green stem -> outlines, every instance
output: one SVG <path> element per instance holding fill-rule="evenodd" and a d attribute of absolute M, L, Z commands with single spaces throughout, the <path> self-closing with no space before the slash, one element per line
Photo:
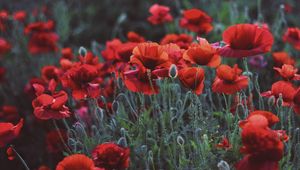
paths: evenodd
<path fill-rule="evenodd" d="M 10 146 L 11 148 L 17 156 L 24 166 L 26 170 L 30 170 L 28 166 L 25 161 L 15 149 L 13 145 Z"/>

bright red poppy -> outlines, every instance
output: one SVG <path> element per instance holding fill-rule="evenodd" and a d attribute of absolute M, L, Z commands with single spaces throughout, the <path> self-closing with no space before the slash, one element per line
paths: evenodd
<path fill-rule="evenodd" d="M 213 67 L 214 68 L 220 65 L 221 63 L 221 58 L 217 52 L 215 48 L 214 48 L 204 39 L 203 38 L 199 44 L 194 43 L 184 52 L 183 57 L 186 60 L 192 63 L 193 64 L 197 64 L 197 65 Z"/>
<path fill-rule="evenodd" d="M 4 147 L 5 145 L 9 143 L 14 139 L 18 137 L 21 130 L 22 129 L 24 120 L 23 119 L 19 119 L 21 120 L 15 125 L 11 124 L 13 123 L 4 122 L 0 122 L 0 148 Z"/>
<path fill-rule="evenodd" d="M 6 152 L 8 160 L 14 160 L 16 156 L 15 152 L 13 151 L 12 147 L 9 147 Z"/>
<path fill-rule="evenodd" d="M 167 53 L 169 58 L 169 62 L 172 62 L 170 63 L 177 65 L 175 66 L 179 68 L 180 69 L 186 67 L 187 65 L 186 61 L 183 58 L 183 56 L 184 50 L 179 47 L 178 45 L 171 43 L 170 44 L 162 45 L 162 47 L 166 53 Z"/>
<path fill-rule="evenodd" d="M 226 65 L 221 65 L 217 68 L 216 73 L 216 77 L 212 86 L 212 91 L 218 93 L 233 94 L 248 87 L 248 77 L 246 76 L 241 75 L 242 71 L 243 70 L 239 69 L 237 65 L 233 65 L 235 66 L 232 68 L 230 66 Z"/>
<path fill-rule="evenodd" d="M 282 94 L 283 106 L 290 106 L 292 104 L 294 96 L 296 92 L 296 88 L 294 87 L 292 83 L 285 81 L 280 81 L 273 83 L 273 84 L 270 91 L 268 91 L 261 93 L 261 96 L 266 97 L 270 97 L 274 96 L 276 101 L 278 100 L 280 94 L 281 96 Z"/>
<path fill-rule="evenodd" d="M 239 122 L 239 126 L 242 128 L 244 128 L 246 125 L 253 124 L 260 127 L 264 127 L 264 128 L 268 126 L 270 127 L 279 122 L 279 118 L 275 115 L 272 113 L 267 111 L 257 110 L 252 112 L 251 112 L 246 119 Z"/>
<path fill-rule="evenodd" d="M 93 150 L 92 154 L 92 158 L 96 166 L 102 168 L 109 170 L 116 169 L 120 170 L 125 169 L 129 167 L 130 155 L 130 149 L 128 148 L 124 148 L 114 143 L 104 143 L 99 145 Z"/>
<path fill-rule="evenodd" d="M 228 27 L 223 33 L 223 40 L 226 44 L 225 46 L 220 48 L 219 52 L 221 56 L 238 58 L 254 56 L 254 55 L 263 54 L 268 52 L 271 50 L 273 43 L 274 40 L 272 35 L 267 29 L 261 28 L 253 24 L 239 24 Z"/>
<path fill-rule="evenodd" d="M 48 82 L 53 79 L 56 81 L 59 81 L 59 77 L 61 72 L 56 66 L 50 65 L 46 65 L 48 66 L 44 66 L 41 71 L 41 76 L 44 81 L 45 79 L 45 82 Z"/>
<path fill-rule="evenodd" d="M 155 4 L 150 7 L 149 11 L 151 14 L 152 15 L 148 17 L 148 21 L 152 24 L 155 25 L 162 24 L 167 22 L 171 22 L 173 19 L 172 15 L 168 12 L 170 12 L 170 8 L 166 6 Z"/>
<path fill-rule="evenodd" d="M 95 166 L 93 160 L 86 156 L 87 155 L 79 154 L 74 154 L 66 157 L 61 161 L 60 161 L 56 167 L 56 170 L 95 170 Z"/>
<path fill-rule="evenodd" d="M 71 48 L 67 47 L 65 49 L 64 47 L 61 51 L 61 55 L 62 54 L 61 58 L 64 59 L 72 60 L 74 57 L 73 53 Z"/>
<path fill-rule="evenodd" d="M 282 36 L 284 42 L 287 42 L 291 44 L 296 50 L 300 50 L 300 29 L 295 27 L 296 28 L 288 28 L 286 32 L 284 33 L 283 38 Z"/>
<path fill-rule="evenodd" d="M 295 65 L 295 60 L 291 57 L 290 57 L 288 53 L 284 52 L 274 52 L 273 54 L 272 52 L 272 56 L 273 58 L 274 64 L 276 67 L 280 67 L 284 64 L 293 65 Z"/>
<path fill-rule="evenodd" d="M 180 26 L 189 30 L 193 32 L 195 32 L 199 34 L 206 34 L 213 30 L 212 22 L 212 18 L 205 13 L 205 12 L 198 9 L 191 9 L 183 11 L 183 18 L 180 19 Z"/>
<path fill-rule="evenodd" d="M 194 93 L 198 95 L 202 94 L 203 88 L 204 88 L 204 84 L 205 74 L 204 69 L 196 67 L 188 67 L 181 69 L 178 73 L 178 77 L 180 81 L 183 85 L 185 87 L 189 89 L 193 90 Z"/>
<path fill-rule="evenodd" d="M 108 61 L 114 61 L 118 59 L 119 58 L 117 50 L 120 44 L 121 46 L 122 42 L 118 39 L 114 39 L 110 41 L 107 41 L 106 44 L 106 49 L 101 52 L 101 54 L 107 62 Z"/>
<path fill-rule="evenodd" d="M 296 68 L 292 65 L 290 65 L 284 64 L 281 68 L 275 67 L 274 66 L 274 70 L 276 70 L 280 75 L 283 79 L 288 81 L 291 80 L 300 80 L 300 76 L 298 73 L 297 75 L 298 69 Z"/>
<path fill-rule="evenodd" d="M 228 138 L 224 137 L 223 137 L 221 141 L 221 142 L 216 145 L 217 148 L 221 148 L 227 150 L 231 148 L 232 146 L 229 141 Z"/>
<path fill-rule="evenodd" d="M 192 43 L 193 39 L 190 35 L 184 34 L 166 34 L 168 35 L 164 36 L 160 42 L 161 45 L 165 45 L 171 43 L 173 43 L 177 45 L 181 48 L 183 49 L 187 49 L 190 45 Z"/>

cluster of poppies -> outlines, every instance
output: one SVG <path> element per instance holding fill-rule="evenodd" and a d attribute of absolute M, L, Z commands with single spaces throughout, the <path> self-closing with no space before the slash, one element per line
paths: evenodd
<path fill-rule="evenodd" d="M 40 121 L 58 120 L 76 116 L 87 122 L 91 122 L 88 112 L 89 101 L 93 101 L 97 108 L 105 109 L 109 114 L 113 114 L 112 109 L 113 96 L 117 93 L 117 86 L 115 80 L 122 80 L 129 91 L 149 95 L 155 95 L 161 92 L 157 82 L 164 79 L 177 79 L 186 91 L 191 90 L 197 95 L 203 94 L 205 88 L 219 94 L 234 95 L 250 87 L 251 79 L 246 66 L 244 74 L 237 64 L 231 65 L 222 64 L 222 58 L 236 58 L 246 60 L 248 56 L 256 59 L 252 61 L 257 66 L 264 65 L 262 55 L 271 51 L 274 40 L 273 36 L 268 27 L 260 24 L 238 24 L 228 27 L 223 33 L 221 42 L 210 43 L 204 38 L 198 37 L 196 42 L 190 34 L 166 34 L 159 43 L 146 41 L 144 37 L 135 32 L 127 32 L 127 42 L 116 38 L 106 42 L 106 48 L 100 53 L 105 62 L 99 62 L 99 57 L 82 47 L 79 50 L 79 56 L 73 53 L 73 49 L 66 47 L 61 49 L 58 65 L 46 65 L 42 67 L 40 77 L 31 79 L 25 88 L 25 92 L 32 98 L 33 115 Z M 279 122 L 279 118 L 271 112 L 257 110 L 250 113 L 245 120 L 240 121 L 242 144 L 241 153 L 245 155 L 236 165 L 237 170 L 267 169 L 274 170 L 279 168 L 278 162 L 283 158 L 284 143 L 289 139 L 284 130 L 272 130 L 273 125 Z M 79 169 L 84 170 L 101 170 L 124 169 L 129 168 L 130 156 L 130 149 L 110 141 L 96 146 L 90 154 L 91 158 L 83 154 L 71 154 L 59 162 L 56 167 L 57 170 Z M 300 115 L 300 88 L 296 87 L 294 81 L 300 80 L 300 76 L 295 65 L 295 60 L 285 52 L 273 52 L 275 74 L 282 79 L 273 84 L 270 91 L 261 93 L 261 96 L 272 98 L 274 102 L 279 103 L 283 106 L 292 107 L 296 113 Z M 55 31 L 55 21 L 50 20 L 25 24 L 24 33 L 28 38 L 28 51 L 33 55 L 59 51 L 58 41 L 59 37 Z M 0 108 L 0 119 L 6 121 L 0 123 L 0 148 L 4 148 L 20 135 L 25 119 L 19 117 L 17 109 L 13 106 L 5 105 Z M 203 11 L 198 9 L 191 9 L 182 11 L 182 17 L 179 21 L 179 27 L 201 35 L 209 33 L 213 30 L 212 18 Z M 57 129 L 46 134 L 47 150 L 51 153 L 56 153 L 66 149 L 64 145 L 68 139 L 68 133 L 62 129 Z M 162 24 L 174 21 L 169 7 L 156 4 L 149 9 L 150 15 L 148 20 L 152 25 Z M 300 28 L 288 28 L 282 37 L 283 41 L 289 43 L 296 50 L 300 50 Z M 0 37 L 0 57 L 10 52 L 12 45 L 5 39 Z M 216 73 L 210 87 L 204 87 L 204 82 L 209 69 Z M 10 19 L 8 13 L 1 11 L 0 16 L 0 30 L 5 30 L 5 22 Z M 26 15 L 24 11 L 14 13 L 13 18 L 20 22 L 24 22 Z M 222 142 L 216 146 L 230 149 L 231 145 L 225 137 Z M 8 147 L 7 152 L 11 161 L 17 151 L 12 147 Z M 4 81 L 5 69 L 0 66 L 0 83 Z M 106 98 L 105 103 L 101 97 Z"/>

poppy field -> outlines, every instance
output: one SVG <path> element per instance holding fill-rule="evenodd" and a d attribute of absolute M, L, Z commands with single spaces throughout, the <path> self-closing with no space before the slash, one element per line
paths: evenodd
<path fill-rule="evenodd" d="M 18 1 L 2 0 L 0 6 L 0 170 L 235 170 L 300 170 L 300 73 L 298 72 L 300 52 L 300 0 L 258 0 L 254 1 L 234 0 L 198 0 L 161 0 L 157 1 L 125 0 L 89 0 Z"/>

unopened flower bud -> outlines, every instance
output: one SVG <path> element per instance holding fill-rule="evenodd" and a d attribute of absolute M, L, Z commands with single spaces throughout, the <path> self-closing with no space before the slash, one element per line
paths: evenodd
<path fill-rule="evenodd" d="M 174 64 L 172 64 L 169 69 L 169 77 L 174 78 L 176 78 L 178 74 L 177 66 Z"/>
<path fill-rule="evenodd" d="M 280 92 L 279 97 L 280 98 L 278 98 L 276 103 L 277 107 L 281 107 L 283 104 L 282 94 Z"/>
<path fill-rule="evenodd" d="M 217 166 L 219 169 L 220 170 L 230 170 L 230 168 L 227 162 L 222 160 L 217 164 Z"/>
<path fill-rule="evenodd" d="M 81 46 L 79 49 L 79 54 L 81 57 L 85 57 L 87 53 L 87 52 L 86 48 L 85 48 Z"/>
<path fill-rule="evenodd" d="M 184 137 L 178 136 L 177 139 L 177 143 L 181 146 L 183 146 L 185 142 L 186 141 L 182 138 Z"/>
<path fill-rule="evenodd" d="M 273 106 L 275 103 L 275 98 L 276 97 L 272 96 L 268 98 L 268 104 L 269 106 Z"/>

